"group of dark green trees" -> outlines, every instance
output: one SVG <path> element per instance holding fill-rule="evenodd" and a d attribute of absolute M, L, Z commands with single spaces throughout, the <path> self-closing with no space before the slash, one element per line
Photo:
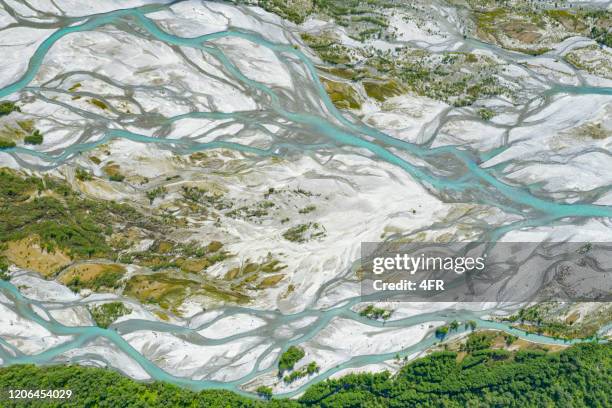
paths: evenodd
<path fill-rule="evenodd" d="M 296 400 L 278 399 L 256 399 L 221 390 L 195 392 L 162 382 L 147 383 L 137 382 L 110 370 L 72 366 L 36 367 L 29 364 L 0 368 L 0 407 L 164 407 L 339 407 L 552 407 L 612 407 L 612 346 L 608 344 L 585 343 L 573 346 L 561 352 L 523 351 L 512 353 L 501 350 L 480 350 L 469 354 L 460 360 L 455 352 L 438 352 L 408 364 L 394 377 L 388 373 L 354 374 L 318 383 L 308 388 L 304 394 Z M 8 389 L 72 389 L 73 398 L 62 401 L 17 401 L 8 399 Z M 268 392 L 262 396 L 271 398 Z"/>

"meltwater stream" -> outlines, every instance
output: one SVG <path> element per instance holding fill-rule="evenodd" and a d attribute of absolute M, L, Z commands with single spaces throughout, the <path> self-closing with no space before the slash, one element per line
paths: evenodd
<path fill-rule="evenodd" d="M 35 355 L 14 354 L 0 348 L 0 357 L 3 361 L 3 365 L 18 364 L 52 364 L 56 357 L 72 349 L 80 347 L 98 338 L 105 338 L 137 363 L 155 380 L 165 381 L 195 390 L 210 389 L 226 389 L 247 395 L 239 386 L 258 376 L 274 370 L 275 365 L 262 369 L 258 368 L 261 361 L 268 353 L 262 353 L 251 372 L 234 381 L 227 382 L 204 380 L 195 380 L 174 376 L 161 369 L 138 352 L 119 333 L 128 326 L 130 332 L 141 330 L 149 330 L 199 336 L 196 332 L 211 325 L 219 319 L 240 313 L 255 315 L 273 316 L 274 325 L 263 330 L 273 330 L 277 327 L 307 317 L 315 317 L 316 321 L 306 327 L 303 333 L 286 342 L 282 346 L 283 350 L 311 339 L 335 317 L 343 316 L 373 327 L 396 327 L 411 326 L 436 321 L 461 321 L 474 320 L 480 328 L 501 330 L 527 340 L 545 344 L 574 344 L 582 340 L 567 341 L 534 334 L 529 334 L 505 324 L 481 319 L 485 312 L 457 311 L 447 310 L 421 314 L 415 316 L 383 323 L 365 318 L 351 310 L 354 305 L 364 301 L 376 301 L 385 294 L 378 294 L 341 301 L 341 305 L 324 310 L 308 309 L 299 313 L 286 315 L 276 311 L 261 311 L 238 307 L 227 307 L 222 315 L 203 325 L 193 329 L 154 321 L 132 320 L 119 323 L 115 329 L 105 329 L 94 326 L 82 327 L 65 326 L 49 316 L 46 320 L 33 310 L 32 305 L 44 311 L 43 303 L 23 297 L 17 288 L 8 282 L 0 281 L 0 290 L 14 302 L 16 313 L 40 325 L 57 336 L 73 336 L 73 339 Z M 438 339 L 431 333 L 419 342 L 401 351 L 382 354 L 357 356 L 314 377 L 297 389 L 277 396 L 284 397 L 291 397 L 303 392 L 310 384 L 323 380 L 344 369 L 382 362 L 398 357 L 402 358 L 424 350 L 432 346 Z M 221 339 L 204 339 L 205 344 L 213 345 L 260 333 L 262 328 Z M 464 328 L 458 328 L 457 334 L 464 332 Z M 276 346 L 269 346 L 268 352 Z"/>
<path fill-rule="evenodd" d="M 253 33 L 231 30 L 190 38 L 168 34 L 145 15 L 164 6 L 148 6 L 140 8 L 119 10 L 82 19 L 69 20 L 70 24 L 56 31 L 41 44 L 30 60 L 26 73 L 17 82 L 0 89 L 0 98 L 21 91 L 29 85 L 42 65 L 46 54 L 57 41 L 71 33 L 86 31 L 129 17 L 150 35 L 166 44 L 196 48 L 213 55 L 237 81 L 266 95 L 270 100 L 270 109 L 283 118 L 326 138 L 331 145 L 354 147 L 367 150 L 371 154 L 404 170 L 434 192 L 447 194 L 459 201 L 465 192 L 485 204 L 498 206 L 526 217 L 524 221 L 503 228 L 503 232 L 526 225 L 539 226 L 567 217 L 612 217 L 612 207 L 584 203 L 564 204 L 538 197 L 523 189 L 498 180 L 491 171 L 481 168 L 478 155 L 452 146 L 434 149 L 396 139 L 368 126 L 348 120 L 335 108 L 318 78 L 315 67 L 305 55 L 290 45 L 272 43 Z M 5 364 L 29 363 L 48 364 L 63 353 L 103 337 L 136 362 L 154 379 L 166 381 L 193 389 L 222 388 L 244 393 L 239 387 L 257 376 L 273 370 L 274 365 L 260 370 L 259 365 L 273 348 L 279 346 L 284 350 L 291 345 L 309 340 L 339 315 L 373 327 L 381 327 L 383 323 L 362 317 L 350 309 L 360 302 L 378 300 L 377 295 L 352 298 L 326 310 L 309 309 L 288 316 L 276 311 L 261 311 L 238 307 L 225 307 L 222 315 L 199 328 L 191 329 L 159 322 L 131 320 L 117 324 L 116 330 L 96 327 L 68 327 L 49 317 L 48 321 L 33 310 L 32 306 L 45 310 L 42 303 L 25 298 L 10 282 L 0 282 L 0 290 L 12 300 L 17 313 L 59 336 L 73 336 L 70 340 L 36 355 L 24 355 L 16 351 L 10 352 L 0 347 L 0 356 Z M 273 323 L 268 327 L 257 329 L 258 333 L 307 317 L 314 317 L 316 321 L 297 331 L 299 335 L 291 340 L 272 344 L 258 359 L 252 371 L 237 380 L 228 382 L 195 380 L 173 376 L 161 369 L 134 349 L 119 333 L 148 330 L 198 336 L 203 343 L 212 345 L 253 335 L 253 332 L 246 332 L 223 339 L 212 340 L 201 337 L 197 332 L 222 318 L 239 313 L 269 316 Z M 279 54 L 284 53 L 298 59 L 305 66 L 320 99 L 331 116 L 330 120 L 318 115 L 286 110 L 273 90 L 263 84 L 248 78 L 217 48 L 209 47 L 206 43 L 224 37 L 238 37 L 263 46 Z M 117 129 L 109 129 L 99 141 L 75 144 L 55 155 L 21 147 L 6 149 L 6 153 L 31 154 L 58 166 L 81 152 L 90 150 L 112 139 L 123 138 L 143 143 L 162 144 L 185 153 L 208 149 L 225 148 L 261 156 L 279 155 L 278 146 L 260 149 L 237 143 L 218 141 L 199 143 L 188 140 L 158 138 Z M 551 344 L 568 344 L 564 341 L 522 332 L 507 325 L 480 319 L 485 313 L 445 310 L 384 323 L 385 327 L 406 327 L 433 321 L 476 320 L 479 327 L 497 329 L 534 341 Z M 422 340 L 399 353 L 355 357 L 314 377 L 298 389 L 281 396 L 291 397 L 301 392 L 312 383 L 324 379 L 341 370 L 389 360 L 398 354 L 402 357 L 427 349 L 437 340 L 431 333 Z M 428 162 L 450 158 L 463 166 L 467 173 L 455 179 L 438 175 L 410 163 L 395 153 L 393 149 L 406 152 Z M 245 113 L 192 112 L 165 120 L 167 124 L 185 118 L 235 119 Z M 553 86 L 548 93 L 588 93 L 612 95 L 612 88 Z M 291 146 L 297 150 L 304 147 L 296 143 Z M 492 232 L 491 238 L 501 234 L 499 230 Z"/>
<path fill-rule="evenodd" d="M 269 96 L 271 100 L 271 108 L 282 117 L 295 123 L 304 125 L 317 134 L 323 135 L 336 144 L 366 149 L 379 158 L 400 167 L 426 186 L 438 191 L 449 192 L 476 191 L 483 196 L 482 203 L 492 204 L 500 200 L 495 198 L 499 194 L 517 206 L 516 213 L 522 213 L 528 208 L 553 218 L 576 217 L 612 217 L 612 207 L 578 203 L 569 205 L 541 199 L 518 187 L 512 186 L 498 180 L 487 170 L 480 167 L 478 157 L 452 146 L 431 149 L 408 142 L 396 139 L 368 126 L 351 122 L 336 109 L 318 78 L 314 65 L 303 53 L 289 45 L 274 44 L 253 33 L 237 31 L 223 31 L 191 38 L 178 37 L 162 30 L 151 20 L 146 17 L 144 9 L 136 8 L 116 11 L 94 17 L 84 23 L 63 28 L 55 32 L 42 43 L 31 58 L 27 71 L 19 81 L 0 89 L 0 98 L 21 90 L 31 82 L 42 65 L 45 56 L 54 43 L 70 33 L 93 30 L 97 27 L 115 22 L 121 18 L 132 17 L 155 38 L 168 44 L 196 48 L 209 53 L 216 57 L 237 80 Z M 345 129 L 321 117 L 310 114 L 286 111 L 280 104 L 277 95 L 267 86 L 247 77 L 219 50 L 203 44 L 224 37 L 238 37 L 266 47 L 278 53 L 286 53 L 295 56 L 305 65 L 322 102 L 335 120 L 342 124 Z M 184 141 L 148 137 L 121 130 L 109 130 L 101 141 L 71 145 L 57 156 L 22 147 L 9 148 L 3 151 L 30 154 L 60 164 L 77 153 L 92 149 L 111 139 L 122 137 L 141 142 L 183 146 Z M 392 152 L 390 148 L 401 149 L 419 158 L 433 161 L 449 155 L 466 167 L 469 178 L 463 177 L 458 181 L 435 175 L 408 162 Z M 190 152 L 223 147 L 244 152 L 268 155 L 273 153 L 272 149 L 267 151 L 233 143 L 213 142 L 209 143 L 194 143 L 185 150 Z M 596 93 L 612 94 L 612 88 L 578 87 L 559 87 L 559 92 Z M 210 117 L 231 117 L 238 114 L 229 113 L 223 114 L 209 113 Z M 181 117 L 201 117 L 205 112 L 191 112 Z M 381 146 L 381 142 L 389 147 Z M 483 187 L 483 183 L 491 189 Z M 173 122 L 171 117 L 167 122 Z"/>

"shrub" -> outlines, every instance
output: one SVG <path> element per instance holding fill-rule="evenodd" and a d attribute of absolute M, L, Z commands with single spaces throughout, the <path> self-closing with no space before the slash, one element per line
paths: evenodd
<path fill-rule="evenodd" d="M 88 171 L 82 168 L 78 167 L 75 172 L 75 176 L 78 180 L 83 181 L 87 181 L 92 180 L 93 177 L 92 176 Z"/>
<path fill-rule="evenodd" d="M 495 115 L 495 112 L 492 110 L 487 108 L 483 108 L 478 110 L 478 114 L 482 120 L 488 121 L 492 119 Z"/>
<path fill-rule="evenodd" d="M 441 339 L 445 338 L 449 331 L 449 327 L 447 326 L 441 326 L 443 327 L 438 327 L 435 332 L 435 336 L 440 339 Z"/>
<path fill-rule="evenodd" d="M 4 102 L 0 102 L 0 116 L 4 116 L 9 114 L 15 111 L 20 112 L 20 108 L 13 102 L 7 101 L 2 101 Z"/>
<path fill-rule="evenodd" d="M 43 136 L 42 134 L 38 129 L 34 130 L 32 134 L 24 138 L 24 141 L 26 144 L 39 145 L 43 143 Z"/>
<path fill-rule="evenodd" d="M 279 360 L 278 367 L 281 373 L 287 370 L 293 369 L 294 365 L 305 356 L 305 352 L 302 348 L 295 346 L 290 346 L 281 356 Z"/>
<path fill-rule="evenodd" d="M 132 311 L 128 308 L 121 302 L 111 302 L 109 303 L 105 303 L 101 305 L 94 306 L 89 309 L 93 319 L 99 327 L 106 328 L 121 316 L 128 314 Z"/>
<path fill-rule="evenodd" d="M 261 397 L 265 399 L 271 399 L 272 395 L 273 395 L 272 390 L 272 388 L 265 386 L 261 385 L 263 386 L 259 386 L 256 390 L 256 393 Z"/>
<path fill-rule="evenodd" d="M 11 148 L 16 146 L 15 142 L 10 140 L 0 139 L 0 149 L 6 149 Z"/>

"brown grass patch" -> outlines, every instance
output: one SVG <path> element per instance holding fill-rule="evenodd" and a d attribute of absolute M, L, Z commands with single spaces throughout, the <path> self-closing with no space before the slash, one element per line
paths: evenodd
<path fill-rule="evenodd" d="M 51 252 L 46 251 L 41 245 L 39 236 L 35 235 L 16 241 L 12 241 L 7 244 L 7 248 L 4 254 L 9 261 L 21 268 L 32 270 L 39 273 L 45 277 L 52 276 L 66 266 L 71 263 L 71 258 L 65 253 L 57 249 Z"/>
<path fill-rule="evenodd" d="M 197 282 L 185 279 L 176 279 L 162 273 L 150 275 L 141 275 L 133 276 L 127 283 L 125 289 L 124 294 L 135 298 L 142 302 L 159 304 L 163 308 L 167 309 L 181 304 L 192 286 L 197 285 Z"/>
<path fill-rule="evenodd" d="M 528 23 L 522 23 L 515 20 L 507 23 L 503 25 L 503 29 L 506 34 L 510 37 L 519 41 L 526 44 L 532 44 L 538 41 L 542 36 L 540 33 L 536 32 L 537 28 L 534 24 Z"/>
<path fill-rule="evenodd" d="M 263 289 L 272 287 L 276 285 L 284 278 L 284 274 L 279 274 L 277 275 L 273 275 L 265 278 L 259 283 L 258 287 L 259 289 Z"/>
<path fill-rule="evenodd" d="M 187 259 L 181 262 L 179 260 L 181 270 L 187 272 L 196 273 L 200 272 L 205 269 L 212 264 L 208 259 L 204 258 L 196 258 L 194 259 Z"/>
<path fill-rule="evenodd" d="M 103 274 L 116 272 L 124 274 L 126 270 L 122 265 L 114 264 L 107 264 L 88 263 L 71 266 L 57 279 L 63 284 L 67 284 L 73 280 L 73 279 L 78 277 L 81 282 L 89 282 L 93 280 L 97 277 Z"/>

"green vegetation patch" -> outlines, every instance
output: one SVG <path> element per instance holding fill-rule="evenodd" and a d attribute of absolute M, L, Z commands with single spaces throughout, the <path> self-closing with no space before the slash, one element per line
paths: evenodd
<path fill-rule="evenodd" d="M 134 275 L 126 282 L 123 294 L 137 299 L 142 302 L 156 304 L 165 309 L 170 310 L 175 314 L 180 315 L 178 308 L 188 296 L 203 296 L 220 301 L 242 304 L 247 303 L 251 300 L 249 296 L 242 292 L 240 285 L 232 286 L 224 279 L 211 279 L 198 272 L 215 262 L 219 261 L 213 259 L 216 255 L 222 260 L 225 252 L 217 248 L 216 252 L 202 252 L 200 258 L 179 258 L 166 263 L 147 264 L 150 262 L 167 262 L 167 258 L 140 258 L 140 254 L 129 262 L 143 263 L 153 270 L 166 269 L 171 266 L 181 269 L 182 273 L 175 271 L 170 272 L 164 271 L 146 275 Z M 172 247 L 166 252 L 171 257 L 176 249 Z"/>
<path fill-rule="evenodd" d="M 385 309 L 376 307 L 374 305 L 370 304 L 360 311 L 358 315 L 371 319 L 376 320 L 380 319 L 387 320 L 391 317 L 393 311 Z"/>
<path fill-rule="evenodd" d="M 271 287 L 275 287 L 284 277 L 286 275 L 282 274 L 276 274 L 278 275 L 274 275 L 263 278 L 257 285 L 257 289 L 266 289 Z"/>
<path fill-rule="evenodd" d="M 300 224 L 290 228 L 283 233 L 283 237 L 287 240 L 293 242 L 299 243 L 303 243 L 315 239 L 323 238 L 326 234 L 324 228 L 320 224 L 311 222 L 304 224 Z"/>
<path fill-rule="evenodd" d="M 257 395 L 265 399 L 271 399 L 273 394 L 272 388 L 267 386 L 259 386 L 256 390 Z"/>
<path fill-rule="evenodd" d="M 586 10 L 581 10 L 549 10 L 546 11 L 547 15 L 561 23 L 567 29 L 590 37 L 600 44 L 608 47 L 612 47 L 612 11 L 603 9 L 595 10 Z"/>
<path fill-rule="evenodd" d="M 13 141 L 0 138 L 0 149 L 5 149 L 12 148 L 16 146 L 16 143 Z"/>
<path fill-rule="evenodd" d="M 13 400 L 3 397 L 2 406 L 8 408 L 21 408 L 25 406 L 34 408 L 63 407 L 69 408 L 98 407 L 122 407 L 173 408 L 186 407 L 195 408 L 260 407 L 276 403 L 267 403 L 244 397 L 229 391 L 219 390 L 211 390 L 195 392 L 162 382 L 138 382 L 109 369 L 78 366 L 57 366 L 39 367 L 32 365 L 17 365 L 0 368 L 0 385 L 5 389 L 60 389 L 73 391 L 71 398 L 63 400 L 33 399 L 27 401 Z M 283 403 L 284 407 L 298 407 L 297 403 Z"/>
<path fill-rule="evenodd" d="M 361 101 L 357 92 L 350 84 L 343 82 L 339 82 L 321 78 L 322 83 L 331 100 L 338 109 L 359 109 L 361 106 Z"/>
<path fill-rule="evenodd" d="M 265 10 L 276 14 L 283 18 L 284 18 L 298 24 L 302 23 L 305 19 L 313 10 L 313 0 L 260 0 L 256 3 Z"/>
<path fill-rule="evenodd" d="M 508 9 L 504 7 L 490 9 L 480 9 L 475 12 L 477 31 L 477 35 L 486 40 L 503 45 L 508 38 L 526 45 L 537 44 L 543 37 L 539 30 L 546 28 L 546 22 L 541 13 L 534 12 L 530 10 L 522 9 Z"/>
<path fill-rule="evenodd" d="M 3 124 L 0 128 L 0 140 L 11 141 L 15 142 L 23 140 L 28 134 L 27 132 L 22 129 L 19 125 L 9 124 Z"/>
<path fill-rule="evenodd" d="M 608 47 L 612 47 L 612 33 L 608 27 L 608 29 L 593 27 L 590 31 L 590 35 L 593 39 L 599 43 Z"/>
<path fill-rule="evenodd" d="M 388 24 L 386 10 L 398 6 L 390 1 L 380 0 L 371 0 L 367 1 L 351 0 L 315 0 L 315 12 L 325 17 L 333 18 L 336 23 L 346 28 L 349 36 L 363 40 L 371 38 L 381 38 L 385 35 Z"/>
<path fill-rule="evenodd" d="M 324 32 L 318 34 L 304 33 L 300 34 L 302 39 L 310 48 L 314 50 L 323 61 L 331 64 L 340 65 L 352 64 L 353 60 L 351 56 L 351 48 L 348 47 L 339 43 L 339 39 L 332 33 Z"/>
<path fill-rule="evenodd" d="M 606 48 L 595 45 L 575 49 L 565 54 L 564 59 L 578 69 L 583 70 L 595 75 L 610 79 L 612 79 L 612 51 Z"/>
<path fill-rule="evenodd" d="M 68 283 L 68 286 L 75 291 L 77 291 L 84 286 L 89 287 L 95 291 L 97 291 L 102 288 L 117 288 L 119 285 L 119 280 L 123 277 L 123 273 L 120 271 L 109 271 L 101 274 L 83 286 L 78 277 Z"/>
<path fill-rule="evenodd" d="M 491 348 L 491 347 L 496 336 L 496 333 L 486 332 L 474 332 L 469 335 L 465 344 L 463 350 L 468 352 L 472 352 Z"/>
<path fill-rule="evenodd" d="M 388 25 L 387 17 L 383 9 L 394 7 L 393 3 L 383 0 L 370 0 L 366 2 L 355 0 L 291 0 L 287 1 L 275 0 L 259 0 L 255 1 L 243 0 L 238 0 L 238 3 L 256 4 L 266 10 L 300 25 L 310 15 L 314 14 L 323 19 L 334 19 L 337 24 L 344 26 L 352 37 L 364 39 L 369 38 L 379 38 L 383 36 Z"/>
<path fill-rule="evenodd" d="M 5 123 L 0 130 L 0 148 L 5 148 L 14 147 L 17 141 L 23 140 L 26 144 L 36 145 L 43 143 L 43 135 L 39 130 L 34 127 L 34 121 L 30 119 L 25 120 L 19 120 L 10 125 Z"/>
<path fill-rule="evenodd" d="M 31 144 L 35 145 L 42 144 L 43 140 L 43 136 L 39 129 L 35 129 L 33 120 L 21 120 L 15 122 L 16 126 L 12 125 L 4 124 L 2 128 L 0 128 L 0 148 L 6 148 L 15 147 L 17 142 L 22 140 L 27 144 Z"/>
<path fill-rule="evenodd" d="M 309 205 L 303 208 L 298 211 L 299 214 L 307 214 L 315 211 L 316 210 L 316 206 L 314 205 Z"/>
<path fill-rule="evenodd" d="M 146 192 L 146 195 L 149 200 L 150 204 L 153 204 L 154 200 L 159 197 L 163 197 L 167 194 L 167 190 L 164 186 L 160 186 L 150 190 Z"/>
<path fill-rule="evenodd" d="M 325 71 L 343 78 L 361 82 L 368 96 L 381 102 L 389 98 L 411 92 L 457 106 L 471 105 L 479 98 L 500 95 L 512 96 L 513 91 L 499 80 L 500 66 L 490 58 L 469 53 L 451 52 L 440 54 L 433 54 L 424 50 L 405 47 L 398 47 L 392 50 L 383 50 L 372 48 L 361 48 L 352 50 L 359 55 L 359 68 L 347 67 L 324 67 Z M 356 108 L 360 102 L 350 83 L 322 78 L 322 82 L 332 101 L 338 108 Z M 314 48 L 321 58 L 325 59 L 318 48 Z"/>
<path fill-rule="evenodd" d="M 435 336 L 441 340 L 445 338 L 449 333 L 450 332 L 457 331 L 459 327 L 459 322 L 455 320 L 453 320 L 450 324 L 438 327 L 435 331 Z M 466 325 L 468 324 L 467 322 Z"/>
<path fill-rule="evenodd" d="M 83 289 L 91 289 L 96 292 L 103 288 L 110 289 L 117 289 L 120 285 L 120 281 L 125 274 L 126 270 L 122 265 L 114 264 L 92 264 L 86 263 L 70 267 L 60 278 L 60 281 L 68 286 L 73 292 L 78 292 Z"/>
<path fill-rule="evenodd" d="M 93 179 L 93 177 L 91 173 L 87 170 L 83 168 L 79 167 L 75 169 L 75 176 L 78 180 L 83 181 L 89 181 Z"/>
<path fill-rule="evenodd" d="M 376 100 L 382 102 L 392 97 L 411 92 L 457 106 L 465 106 L 470 105 L 480 98 L 498 95 L 513 96 L 510 86 L 500 80 L 501 67 L 497 62 L 485 56 L 470 53 L 450 52 L 435 54 L 421 49 L 404 46 L 384 50 L 373 47 L 350 47 L 340 43 L 340 39 L 334 33 L 323 31 L 319 33 L 302 33 L 302 39 L 328 66 L 318 67 L 323 71 L 350 82 L 335 80 L 331 78 L 320 78 L 334 105 L 341 109 L 358 109 L 362 103 L 351 82 L 361 82 L 367 95 Z M 485 12 L 483 19 L 493 21 L 496 15 L 504 16 L 505 11 Z M 524 47 L 526 52 L 539 54 L 549 50 L 542 47 Z M 383 23 L 374 18 L 366 15 L 360 17 L 356 20 Z M 366 36 L 371 34 L 361 33 Z"/>
<path fill-rule="evenodd" d="M 236 219 L 242 219 L 250 221 L 259 223 L 261 218 L 269 216 L 271 211 L 277 206 L 272 202 L 267 200 L 263 200 L 252 204 L 238 207 L 226 212 L 225 215 L 228 217 Z"/>
<path fill-rule="evenodd" d="M 10 276 L 8 273 L 8 269 L 10 265 L 8 260 L 4 256 L 0 256 L 0 280 L 4 280 L 6 281 L 10 280 Z"/>
<path fill-rule="evenodd" d="M 478 28 L 483 31 L 492 32 L 496 31 L 496 24 L 507 15 L 507 11 L 502 8 L 496 8 L 492 10 L 482 11 L 476 13 L 476 19 Z"/>
<path fill-rule="evenodd" d="M 115 228 L 122 229 L 131 226 L 153 226 L 158 224 L 153 219 L 146 217 L 127 204 L 120 204 L 110 201 L 91 200 L 72 190 L 68 184 L 63 181 L 49 177 L 30 176 L 8 169 L 0 169 L 0 242 L 14 241 L 36 235 L 40 237 L 42 245 L 51 253 L 56 247 L 67 251 L 72 258 L 87 258 L 96 257 L 113 259 L 117 256 L 114 249 L 107 241 Z"/>
<path fill-rule="evenodd" d="M 320 368 L 317 363 L 313 361 L 298 370 L 293 371 L 289 374 L 288 374 L 283 377 L 283 381 L 286 383 L 291 383 L 299 379 L 319 372 Z"/>
<path fill-rule="evenodd" d="M 510 322 L 521 329 L 531 333 L 543 334 L 552 337 L 562 339 L 582 339 L 595 337 L 600 327 L 612 322 L 612 314 L 609 307 L 603 307 L 596 311 L 589 313 L 583 320 L 578 321 L 579 312 L 575 311 L 562 318 L 565 314 L 569 312 L 568 305 L 554 302 L 547 302 L 521 309 L 515 314 L 502 320 Z"/>
<path fill-rule="evenodd" d="M 266 257 L 261 262 L 253 262 L 248 260 L 239 267 L 231 268 L 226 274 L 224 278 L 230 280 L 249 275 L 253 273 L 263 272 L 264 273 L 274 273 L 279 272 L 287 267 L 287 266 L 283 264 L 277 259 L 273 257 L 271 253 L 268 253 Z"/>
<path fill-rule="evenodd" d="M 16 122 L 20 129 L 27 133 L 32 133 L 36 130 L 34 124 L 34 120 L 30 119 L 25 119 L 27 120 L 20 120 L 16 121 Z"/>
<path fill-rule="evenodd" d="M 486 108 L 480 108 L 477 113 L 482 120 L 488 121 L 492 119 L 495 115 L 496 113 L 492 109 Z"/>
<path fill-rule="evenodd" d="M 68 89 L 69 92 L 74 92 L 81 88 L 82 84 L 79 82 L 78 82 L 74 84 L 69 88 Z"/>
<path fill-rule="evenodd" d="M 41 132 L 37 129 L 35 129 L 32 133 L 24 138 L 24 141 L 26 144 L 39 145 L 43 143 L 43 136 Z"/>
<path fill-rule="evenodd" d="M 406 93 L 406 90 L 402 87 L 400 83 L 395 80 L 391 79 L 386 81 L 375 81 L 371 80 L 363 81 L 363 85 L 367 95 L 372 98 L 382 102 L 389 98 L 400 95 Z"/>
<path fill-rule="evenodd" d="M 612 12 L 604 9 L 594 10 L 579 8 L 556 9 L 538 6 L 526 1 L 516 1 L 511 8 L 503 1 L 483 2 L 469 1 L 474 13 L 478 36 L 484 39 L 512 49 L 506 37 L 529 46 L 516 48 L 514 50 L 534 55 L 538 55 L 550 49 L 537 45 L 547 42 L 558 42 L 572 35 L 581 35 L 590 37 L 599 43 L 608 46 L 612 46 Z M 555 3 L 556 7 L 563 3 Z"/>
<path fill-rule="evenodd" d="M 164 273 L 157 273 L 150 275 L 135 275 L 128 280 L 125 287 L 124 294 L 137 299 L 141 302 L 156 304 L 165 309 L 173 309 L 176 313 L 176 308 L 182 304 L 186 296 L 194 289 L 198 287 L 198 282 L 191 280 L 172 277 L 168 274 Z"/>
<path fill-rule="evenodd" d="M 257 263 L 247 259 L 241 266 L 230 269 L 224 276 L 224 280 L 232 282 L 230 287 L 234 290 L 241 291 L 244 289 L 253 290 L 261 290 L 276 286 L 286 275 L 278 273 L 288 266 L 283 264 L 279 260 L 273 257 L 271 253 L 268 253 L 267 256 Z"/>
<path fill-rule="evenodd" d="M 89 103 L 103 110 L 108 110 L 109 108 L 107 104 L 103 101 L 99 99 L 93 98 L 92 98 L 88 100 Z"/>
<path fill-rule="evenodd" d="M 290 346 L 285 352 L 281 354 L 278 364 L 278 369 L 281 374 L 285 371 L 292 370 L 296 363 L 302 359 L 305 355 L 304 350 L 300 347 L 294 346 Z"/>
<path fill-rule="evenodd" d="M 208 245 L 203 245 L 195 241 L 191 241 L 183 243 L 162 240 L 158 240 L 152 244 L 148 250 L 137 252 L 131 252 L 123 254 L 119 260 L 123 263 L 130 263 L 145 266 L 155 271 L 163 269 L 176 268 L 189 273 L 198 273 L 219 262 L 226 260 L 232 256 L 228 251 L 223 250 L 223 244 L 218 241 L 211 241 Z"/>
<path fill-rule="evenodd" d="M 107 328 L 115 321 L 120 317 L 131 313 L 131 309 L 127 307 L 121 302 L 110 302 L 88 308 L 92 316 L 92 317 L 98 326 L 103 328 Z"/>
<path fill-rule="evenodd" d="M 309 388 L 299 401 L 304 404 L 332 407 L 351 406 L 408 406 L 435 406 L 456 407 L 479 406 L 498 406 L 519 407 L 574 406 L 578 407 L 605 406 L 610 405 L 610 396 L 607 390 L 612 367 L 612 347 L 608 345 L 585 344 L 557 353 L 530 351 L 511 353 L 501 350 L 484 350 L 471 354 L 462 361 L 458 361 L 458 354 L 454 352 L 437 352 L 408 364 L 394 378 L 387 373 L 351 375 L 317 384 Z"/>
<path fill-rule="evenodd" d="M 102 168 L 102 169 L 107 176 L 108 176 L 110 181 L 120 182 L 124 181 L 126 175 L 122 174 L 122 173 L 119 165 L 114 163 L 110 162 Z"/>
<path fill-rule="evenodd" d="M 20 108 L 16 105 L 16 103 L 9 101 L 3 101 L 1 102 L 0 103 L 0 117 L 3 116 L 8 115 L 13 112 L 21 112 Z"/>
<path fill-rule="evenodd" d="M 206 283 L 200 288 L 198 293 L 200 293 L 214 299 L 224 302 L 229 302 L 239 304 L 244 304 L 248 303 L 252 300 L 248 295 L 241 292 L 239 288 L 233 286 L 228 288 L 221 281 L 215 281 Z"/>
<path fill-rule="evenodd" d="M 189 186 L 183 186 L 181 193 L 184 200 L 194 206 L 194 208 L 211 208 L 219 211 L 229 209 L 233 207 L 231 200 L 226 199 L 223 193 L 219 191 L 212 191 L 205 188 Z"/>

